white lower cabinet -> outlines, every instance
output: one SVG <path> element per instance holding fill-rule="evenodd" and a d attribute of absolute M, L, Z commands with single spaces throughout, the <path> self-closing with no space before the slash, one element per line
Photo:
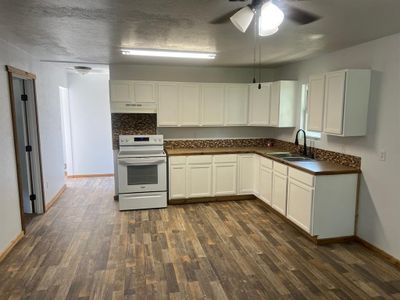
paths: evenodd
<path fill-rule="evenodd" d="M 287 217 L 297 225 L 307 232 L 311 233 L 313 201 L 314 188 L 306 185 L 300 182 L 290 178 L 288 184 L 287 210 Z"/>
<path fill-rule="evenodd" d="M 319 175 L 315 176 L 300 170 L 255 154 L 228 154 L 226 155 L 210 155 L 172 156 L 169 160 L 169 199 L 176 199 L 238 195 L 254 195 L 269 205 L 311 235 L 321 239 L 350 236 L 354 235 L 356 207 L 358 174 Z"/>
<path fill-rule="evenodd" d="M 176 157 L 171 157 L 169 160 L 169 199 L 179 199 L 186 198 L 186 156 L 178 156 Z"/>
<path fill-rule="evenodd" d="M 238 168 L 239 166 L 238 175 L 238 194 L 240 195 L 253 194 L 254 192 L 254 155 L 252 154 L 244 154 L 242 155 L 238 155 Z"/>
<path fill-rule="evenodd" d="M 204 197 L 208 197 L 212 196 L 212 164 L 196 164 L 190 165 L 190 163 L 187 167 L 187 194 L 188 198 Z"/>
<path fill-rule="evenodd" d="M 212 196 L 212 156 L 208 155 L 200 155 L 198 156 L 191 156 L 187 157 L 187 179 L 186 183 L 187 187 L 187 198 L 208 197 Z"/>
<path fill-rule="evenodd" d="M 237 195 L 237 155 L 219 155 L 214 157 L 213 170 L 213 196 L 222 196 Z"/>
<path fill-rule="evenodd" d="M 287 185 L 287 176 L 281 174 L 274 171 L 273 176 L 272 198 L 272 207 L 280 213 L 286 216 L 286 207 Z"/>
<path fill-rule="evenodd" d="M 260 160 L 259 177 L 259 191 L 258 196 L 261 200 L 270 205 L 271 205 L 272 201 L 272 184 L 273 176 L 272 165 L 272 161 L 268 159 L 262 157 Z"/>

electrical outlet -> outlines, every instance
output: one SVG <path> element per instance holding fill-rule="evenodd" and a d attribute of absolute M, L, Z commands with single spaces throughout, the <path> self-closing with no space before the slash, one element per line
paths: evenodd
<path fill-rule="evenodd" d="M 382 161 L 386 161 L 387 153 L 385 150 L 381 150 L 379 153 L 379 160 Z"/>

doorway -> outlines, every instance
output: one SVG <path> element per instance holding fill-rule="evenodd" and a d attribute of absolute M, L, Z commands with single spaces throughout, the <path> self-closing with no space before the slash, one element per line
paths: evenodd
<path fill-rule="evenodd" d="M 64 170 L 66 176 L 70 176 L 74 173 L 73 166 L 72 143 L 71 129 L 70 112 L 68 88 L 60 87 L 59 88 L 60 103 L 61 113 L 62 136 L 63 146 Z"/>
<path fill-rule="evenodd" d="M 14 137 L 18 183 L 22 228 L 25 232 L 27 223 L 35 216 L 45 212 L 42 168 L 40 150 L 40 144 L 36 98 L 35 75 L 9 66 L 7 66 L 8 73 Z"/>

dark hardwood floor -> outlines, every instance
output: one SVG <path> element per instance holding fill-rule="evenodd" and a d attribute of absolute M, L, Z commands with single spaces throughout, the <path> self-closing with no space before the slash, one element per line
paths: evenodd
<path fill-rule="evenodd" d="M 117 204 L 113 199 L 113 179 L 108 178 L 70 180 L 65 195 L 43 216 L 34 218 L 29 225 L 27 235 L 0 265 L 0 299 L 219 299 L 354 299 L 387 298 L 400 299 L 400 271 L 357 243 L 316 246 L 277 216 L 267 210 L 258 200 L 170 206 L 166 209 L 145 211 L 119 212 Z"/>

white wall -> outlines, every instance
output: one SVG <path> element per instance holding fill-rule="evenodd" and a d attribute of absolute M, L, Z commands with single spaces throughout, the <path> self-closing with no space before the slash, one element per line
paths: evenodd
<path fill-rule="evenodd" d="M 249 83 L 253 81 L 253 68 L 209 67 L 171 66 L 122 64 L 110 64 L 110 80 L 137 80 L 191 82 L 195 82 L 236 83 Z M 274 129 L 270 128 L 244 127 L 232 127 L 228 128 L 158 128 L 158 133 L 163 134 L 165 138 L 228 138 L 251 137 L 272 137 L 274 133 Z M 274 77 L 274 70 L 270 69 L 262 69 L 262 73 L 261 77 L 263 82 L 272 81 Z M 258 81 L 258 70 L 256 73 Z"/>
<path fill-rule="evenodd" d="M 248 83 L 252 82 L 253 76 L 253 68 L 209 67 L 168 66 L 150 65 L 119 64 L 110 64 L 110 80 L 144 80 L 167 81 L 190 82 L 206 82 L 235 83 Z M 262 81 L 269 81 L 273 79 L 274 73 L 273 69 L 262 69 Z"/>
<path fill-rule="evenodd" d="M 42 160 L 42 165 L 44 181 L 45 197 L 46 203 L 49 203 L 60 190 L 65 183 L 64 172 L 63 144 L 62 137 L 61 110 L 60 104 L 59 87 L 67 87 L 67 78 L 65 70 L 50 63 L 36 63 L 37 74 L 37 100 L 40 136 Z"/>
<path fill-rule="evenodd" d="M 68 175 L 82 175 L 105 174 L 113 173 L 112 141 L 111 134 L 111 119 L 109 99 L 109 74 L 87 74 L 83 76 L 79 74 L 69 73 L 68 78 L 71 129 L 73 168 L 73 174 Z"/>
<path fill-rule="evenodd" d="M 347 68 L 364 68 L 374 70 L 372 81 L 372 93 L 370 101 L 368 127 L 368 134 L 364 137 L 351 138 L 329 137 L 323 135 L 321 141 L 316 143 L 316 147 L 362 156 L 362 175 L 359 212 L 358 235 L 372 244 L 394 256 L 400 259 L 400 200 L 398 191 L 400 162 L 400 103 L 399 99 L 400 91 L 400 34 L 398 34 L 335 52 L 310 60 L 290 65 L 277 70 L 275 79 L 298 79 L 304 82 L 308 80 L 309 75 Z M 281 139 L 293 141 L 294 130 L 282 130 L 276 137 Z M 387 158 L 385 162 L 379 161 L 378 154 L 380 150 L 387 150 Z"/>
<path fill-rule="evenodd" d="M 45 187 L 45 193 L 46 197 L 51 197 L 55 190 L 64 184 L 63 178 L 59 178 L 58 174 L 63 174 L 63 169 L 58 170 L 59 165 L 57 159 L 57 155 L 52 156 L 47 147 L 53 143 L 57 144 L 60 143 L 61 132 L 55 134 L 57 127 L 57 120 L 54 119 L 55 124 L 40 119 L 47 118 L 51 115 L 59 115 L 60 113 L 56 106 L 53 106 L 51 94 L 45 92 L 48 88 L 52 89 L 54 84 L 58 86 L 62 80 L 61 76 L 55 75 L 56 71 L 41 67 L 41 64 L 24 51 L 11 45 L 5 41 L 0 39 L 0 152 L 0 186 L 1 196 L 0 223 L 0 252 L 4 251 L 11 241 L 15 239 L 21 231 L 21 226 L 17 180 L 16 163 L 14 148 L 12 124 L 7 73 L 5 70 L 5 65 L 9 65 L 38 74 L 37 86 L 38 102 L 39 126 L 42 144 L 42 160 L 45 167 L 43 171 L 44 180 L 48 182 L 48 187 Z M 46 76 L 50 72 L 57 78 L 44 80 L 43 76 Z M 60 154 L 62 159 L 62 151 Z"/>

